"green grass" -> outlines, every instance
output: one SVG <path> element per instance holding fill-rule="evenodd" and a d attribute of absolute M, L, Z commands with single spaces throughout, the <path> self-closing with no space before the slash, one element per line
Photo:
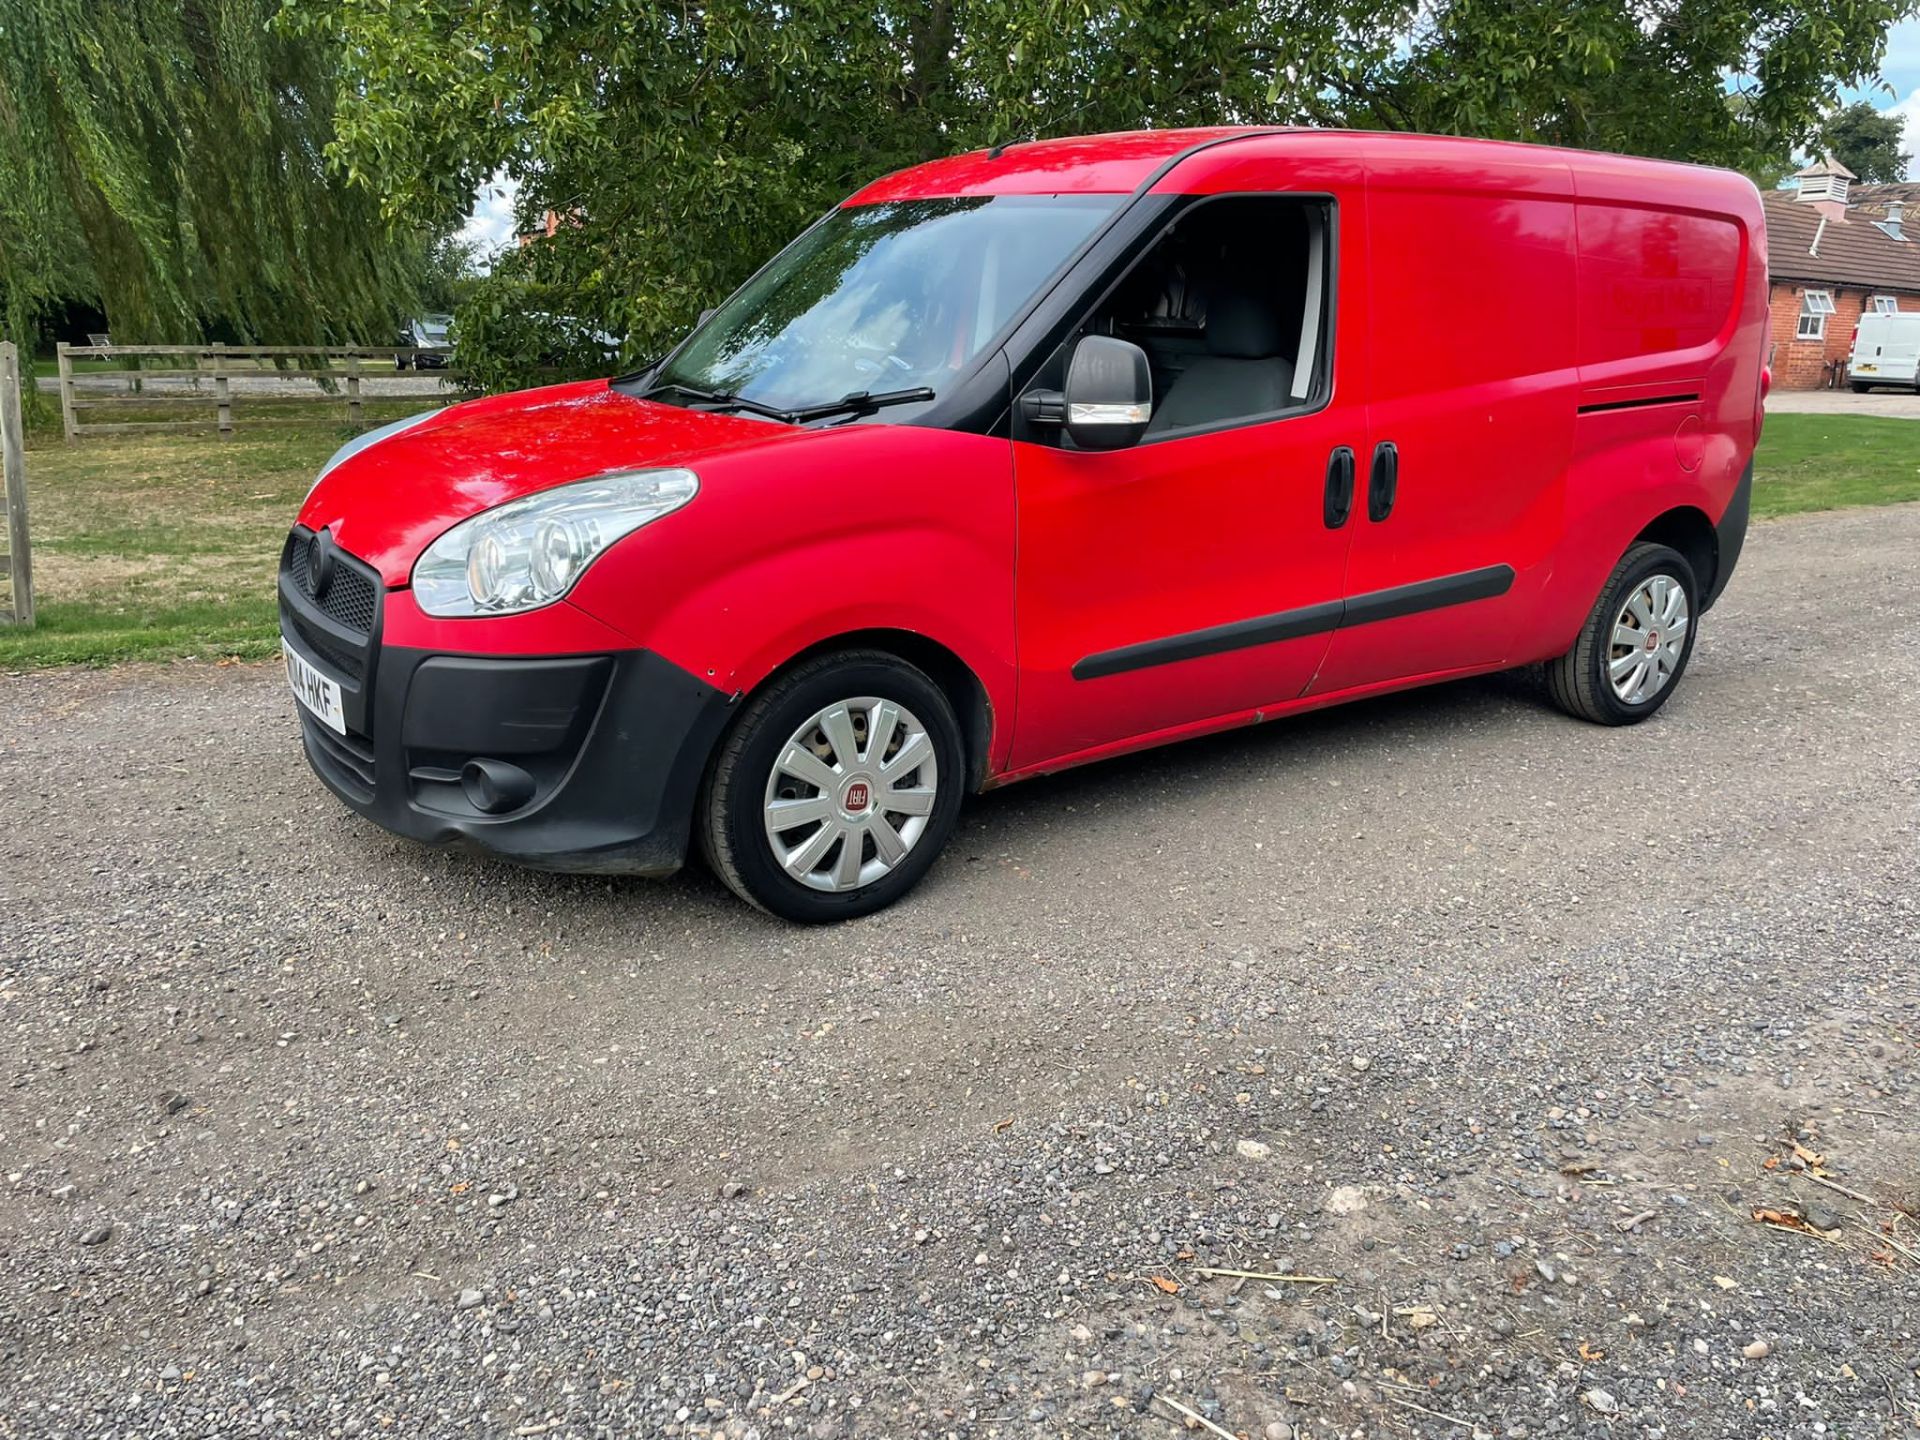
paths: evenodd
<path fill-rule="evenodd" d="M 1849 415 L 1778 414 L 1768 416 L 1756 460 L 1752 508 L 1754 516 L 1776 516 L 1846 507 L 1920 500 L 1920 421 Z"/>
<path fill-rule="evenodd" d="M 259 657 L 276 647 L 274 576 L 280 544 L 321 462 L 352 433 L 342 424 L 241 431 L 230 439 L 186 432 L 95 439 L 68 447 L 56 436 L 35 435 L 26 454 L 37 617 L 31 630 L 0 626 L 0 668 L 143 659 Z"/>
<path fill-rule="evenodd" d="M 278 646 L 273 580 L 280 546 L 318 467 L 352 432 L 341 422 L 239 431 L 232 439 L 190 432 L 91 439 L 70 447 L 42 429 L 30 438 L 27 464 L 39 624 L 29 631 L 0 626 L 0 669 L 138 659 L 263 657 Z M 1757 463 L 1753 507 L 1756 517 L 1920 499 L 1920 422 L 1851 416 L 1776 415 L 1769 418 Z M 369 422 L 385 416 L 369 404 Z M 406 414 L 420 403 L 396 402 Z"/>

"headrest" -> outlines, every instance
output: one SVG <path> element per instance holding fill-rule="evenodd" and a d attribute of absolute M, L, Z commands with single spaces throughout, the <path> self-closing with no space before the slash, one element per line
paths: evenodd
<path fill-rule="evenodd" d="M 1217 356 L 1244 359 L 1272 358 L 1283 352 L 1285 342 L 1279 321 L 1270 304 L 1264 303 L 1247 290 L 1235 287 L 1215 290 L 1208 295 L 1205 339 L 1209 352 Z"/>

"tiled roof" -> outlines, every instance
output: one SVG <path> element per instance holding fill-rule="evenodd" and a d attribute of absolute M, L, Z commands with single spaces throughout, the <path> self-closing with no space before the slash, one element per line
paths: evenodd
<path fill-rule="evenodd" d="M 1896 241 L 1879 228 L 1868 214 L 1850 214 L 1846 221 L 1830 220 L 1821 232 L 1821 209 L 1833 208 L 1797 201 L 1790 192 L 1771 192 L 1762 196 L 1768 231 L 1769 268 L 1773 279 L 1920 293 L 1920 240 Z M 1909 235 L 1920 233 L 1920 216 L 1906 222 Z M 1818 255 L 1811 253 L 1818 235 Z"/>
<path fill-rule="evenodd" d="M 1907 211 L 1907 224 L 1920 226 L 1920 181 L 1905 181 L 1862 184 L 1853 184 L 1850 192 L 1852 205 L 1876 217 L 1884 217 L 1888 202 L 1897 200 L 1903 202 Z"/>

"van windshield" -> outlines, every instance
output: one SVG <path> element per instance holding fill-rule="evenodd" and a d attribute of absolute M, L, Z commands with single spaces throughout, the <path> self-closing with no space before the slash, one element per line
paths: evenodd
<path fill-rule="evenodd" d="M 722 395 L 780 411 L 827 405 L 853 394 L 928 389 L 937 393 L 969 364 L 1125 197 L 1114 195 L 944 197 L 842 208 L 800 236 L 710 318 L 649 382 L 649 393 Z"/>

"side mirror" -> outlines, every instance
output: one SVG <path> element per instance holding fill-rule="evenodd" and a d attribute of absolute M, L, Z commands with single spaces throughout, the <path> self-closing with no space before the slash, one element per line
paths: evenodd
<path fill-rule="evenodd" d="M 1111 450 L 1134 445 L 1144 436 L 1152 414 L 1152 384 L 1148 355 L 1137 345 L 1112 337 L 1091 334 L 1078 342 L 1070 358 L 1065 387 L 1065 431 L 1080 449 Z"/>
<path fill-rule="evenodd" d="M 705 325 L 710 318 L 716 313 L 718 307 L 707 307 L 700 311 L 696 320 L 696 329 Z"/>

